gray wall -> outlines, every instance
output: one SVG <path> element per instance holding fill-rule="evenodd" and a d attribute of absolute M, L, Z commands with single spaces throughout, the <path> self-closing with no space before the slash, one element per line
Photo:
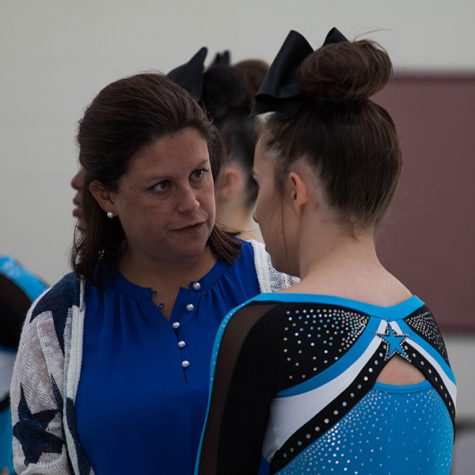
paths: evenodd
<path fill-rule="evenodd" d="M 335 25 L 351 38 L 375 30 L 367 35 L 381 42 L 389 51 L 397 69 L 475 69 L 475 28 L 475 4 L 470 0 L 419 0 L 340 2 L 320 2 L 313 0 L 293 2 L 279 0 L 230 2 L 221 0 L 187 1 L 137 1 L 110 0 L 73 2 L 61 0 L 24 0 L 20 2 L 0 0 L 0 157 L 0 218 L 2 225 L 0 236 L 0 251 L 15 255 L 51 282 L 57 280 L 67 269 L 67 255 L 74 222 L 70 216 L 72 193 L 68 181 L 75 171 L 77 150 L 74 141 L 77 122 L 89 102 L 102 87 L 114 79 L 140 71 L 156 69 L 166 72 L 187 59 L 202 45 L 210 47 L 210 58 L 217 51 L 230 48 L 234 60 L 255 56 L 270 60 L 291 28 L 298 30 L 316 47 L 330 28 Z"/>

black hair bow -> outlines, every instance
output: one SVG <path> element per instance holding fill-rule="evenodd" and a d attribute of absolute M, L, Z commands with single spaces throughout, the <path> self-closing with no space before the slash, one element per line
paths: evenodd
<path fill-rule="evenodd" d="M 225 118 L 229 110 L 239 102 L 246 93 L 244 79 L 240 73 L 230 65 L 230 53 L 228 49 L 221 53 L 217 53 L 209 67 L 205 69 L 204 63 L 208 52 L 207 48 L 203 47 L 187 62 L 169 72 L 168 77 L 177 84 L 185 89 L 203 106 L 211 120 L 217 125 Z"/>
<path fill-rule="evenodd" d="M 182 65 L 177 67 L 170 71 L 167 75 L 170 79 L 188 91 L 193 97 L 199 101 L 203 99 L 203 94 L 205 67 L 204 65 L 208 51 L 207 47 L 202 47 L 190 60 Z M 230 50 L 226 50 L 221 53 L 217 53 L 207 70 L 217 67 L 230 67 Z"/>
<path fill-rule="evenodd" d="M 167 74 L 168 77 L 177 84 L 185 89 L 197 100 L 201 100 L 203 88 L 204 64 L 208 50 L 206 47 L 202 47 L 188 62 L 175 68 Z"/>
<path fill-rule="evenodd" d="M 266 112 L 279 112 L 290 115 L 299 110 L 306 101 L 298 82 L 298 73 L 300 66 L 307 56 L 313 52 L 313 49 L 304 37 L 298 32 L 291 30 L 280 49 L 270 67 L 257 93 L 254 107 L 251 113 L 252 117 Z M 349 41 L 338 29 L 332 28 L 326 37 L 322 46 L 334 43 Z"/>

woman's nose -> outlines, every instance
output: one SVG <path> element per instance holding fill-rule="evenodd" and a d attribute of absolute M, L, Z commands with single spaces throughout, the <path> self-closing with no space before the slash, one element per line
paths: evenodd
<path fill-rule="evenodd" d="M 200 207 L 200 203 L 197 196 L 197 191 L 190 186 L 187 186 L 180 195 L 178 199 L 179 199 L 178 208 L 180 212 L 185 212 L 192 211 Z"/>
<path fill-rule="evenodd" d="M 84 174 L 83 170 L 81 168 L 72 178 L 70 182 L 71 187 L 76 190 L 81 190 L 83 184 Z"/>

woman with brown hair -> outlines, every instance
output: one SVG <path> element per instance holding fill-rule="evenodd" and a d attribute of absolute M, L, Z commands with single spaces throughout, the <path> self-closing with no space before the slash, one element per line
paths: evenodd
<path fill-rule="evenodd" d="M 387 111 L 369 98 L 386 85 L 392 73 L 391 62 L 386 52 L 368 40 L 350 42 L 335 28 L 316 52 L 299 33 L 292 31 L 276 57 L 256 97 L 255 113 L 271 113 L 264 121 L 255 156 L 254 173 L 259 189 L 255 215 L 276 269 L 301 277 L 301 282 L 279 293 L 259 295 L 230 313 L 222 323 L 215 345 L 212 374 L 213 390 L 195 474 L 246 475 L 255 474 L 261 454 L 271 463 L 271 474 L 449 474 L 453 447 L 456 387 L 445 346 L 430 309 L 379 262 L 375 247 L 375 231 L 394 193 L 401 166 L 401 154 L 395 126 Z"/>
<path fill-rule="evenodd" d="M 268 64 L 262 60 L 248 59 L 231 65 L 231 54 L 228 50 L 218 54 L 206 69 L 204 65 L 208 48 L 201 48 L 188 62 L 174 69 L 167 75 L 188 91 L 202 104 L 210 119 L 220 132 L 226 149 L 225 159 L 215 183 L 216 207 L 217 222 L 224 228 L 239 234 L 240 238 L 248 240 L 254 239 L 261 240 L 259 229 L 252 216 L 257 195 L 257 185 L 252 175 L 253 158 L 257 137 L 255 120 L 250 115 L 254 102 L 254 97 L 268 69 Z"/>
<path fill-rule="evenodd" d="M 149 473 L 183 475 L 192 472 L 207 401 L 210 359 L 215 333 L 225 313 L 260 292 L 276 290 L 291 283 L 289 277 L 275 272 L 262 245 L 238 240 L 215 225 L 214 181 L 224 154 L 220 136 L 198 103 L 183 89 L 161 74 L 140 74 L 110 83 L 92 101 L 80 122 L 78 135 L 79 161 L 83 171 L 82 214 L 71 259 L 74 272 L 66 275 L 37 301 L 29 311 L 22 335 L 12 383 L 12 402 L 15 468 L 19 474 L 112 474 Z"/>

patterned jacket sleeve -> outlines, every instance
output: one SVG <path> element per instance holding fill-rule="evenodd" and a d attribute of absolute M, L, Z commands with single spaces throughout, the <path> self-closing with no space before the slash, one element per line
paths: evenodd
<path fill-rule="evenodd" d="M 68 458 L 64 435 L 63 420 L 63 399 L 64 343 L 64 324 L 53 318 L 54 291 L 49 291 L 30 307 L 23 329 L 11 384 L 11 408 L 12 414 L 14 466 L 17 474 L 60 474 L 65 475 L 73 473 Z"/>
<path fill-rule="evenodd" d="M 252 240 L 251 243 L 253 247 L 255 266 L 261 293 L 273 293 L 279 291 L 280 289 L 289 287 L 299 282 L 298 278 L 278 271 L 273 267 L 270 256 L 267 252 L 264 245 L 258 241 Z"/>

